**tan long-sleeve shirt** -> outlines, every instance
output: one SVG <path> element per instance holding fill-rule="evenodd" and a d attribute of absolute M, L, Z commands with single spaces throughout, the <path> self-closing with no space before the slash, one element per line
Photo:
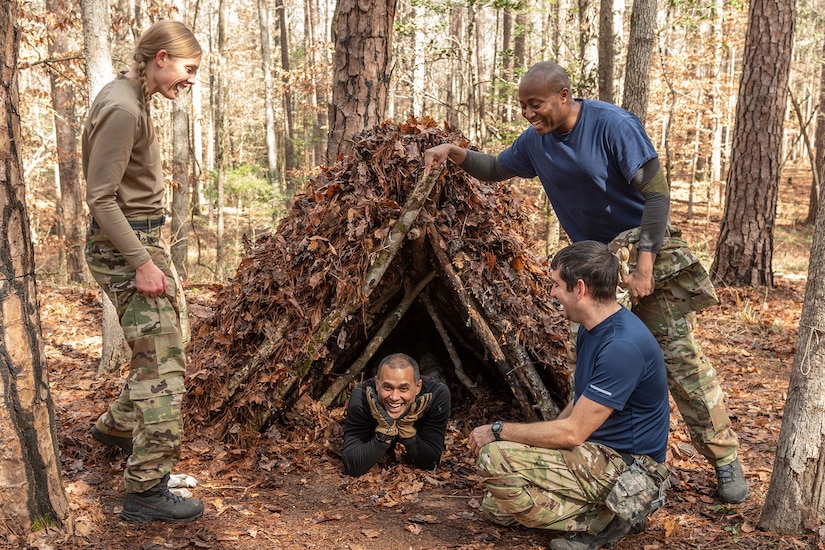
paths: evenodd
<path fill-rule="evenodd" d="M 152 122 L 141 104 L 141 91 L 137 83 L 120 74 L 99 92 L 91 107 L 82 138 L 82 164 L 87 183 L 86 200 L 92 215 L 102 231 L 135 270 L 151 258 L 130 227 L 128 221 L 160 217 L 163 213 L 165 187 L 162 174 L 162 162 L 157 138 L 152 130 Z"/>

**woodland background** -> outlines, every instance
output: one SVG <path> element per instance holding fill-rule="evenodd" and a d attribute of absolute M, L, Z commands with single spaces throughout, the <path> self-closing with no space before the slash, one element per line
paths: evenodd
<path fill-rule="evenodd" d="M 414 116 L 450 122 L 483 151 L 498 152 L 524 128 L 515 96 L 519 76 L 534 63 L 548 58 L 560 62 L 570 72 L 575 95 L 631 105 L 647 96 L 646 110 L 640 115 L 665 164 L 669 180 L 688 183 L 691 201 L 706 199 L 712 205 L 723 205 L 749 9 L 746 3 L 682 1 L 653 2 L 652 57 L 640 81 L 625 85 L 632 3 L 621 0 L 502 2 L 399 1 L 390 33 L 392 51 L 385 69 L 388 80 L 385 119 L 402 122 Z M 199 282 L 224 280 L 237 263 L 242 233 L 252 239 L 273 227 L 319 167 L 335 160 L 337 148 L 327 143 L 333 86 L 332 64 L 335 47 L 331 25 L 335 4 L 324 0 L 284 1 L 157 2 L 144 0 L 110 2 L 112 57 L 116 70 L 127 69 L 135 38 L 154 18 L 183 18 L 195 31 L 205 51 L 196 87 L 176 104 L 156 98 L 154 108 L 166 154 L 170 190 L 182 190 L 192 201 L 181 206 L 171 191 L 169 212 L 182 211 L 172 244 L 178 269 L 186 279 Z M 82 191 L 84 183 L 79 168 L 56 170 L 61 153 L 66 164 L 78 155 L 78 141 L 88 104 L 80 3 L 65 0 L 33 1 L 21 4 L 20 80 L 26 186 L 36 243 L 66 234 L 69 264 L 40 264 L 39 271 L 62 279 L 81 280 L 82 262 L 71 262 L 79 238 L 63 226 L 75 224 L 85 211 L 61 212 L 61 192 Z M 822 124 L 816 127 L 822 76 L 823 21 L 821 1 L 799 2 L 782 148 L 781 166 L 811 166 L 814 142 L 821 143 Z M 188 114 L 186 155 L 173 152 L 173 111 Z M 546 254 L 552 251 L 556 233 L 551 227 Z M 535 182 L 529 182 L 539 202 L 544 198 Z M 600 33 L 613 35 L 613 41 L 597 41 Z M 195 234 L 188 232 L 187 218 L 194 224 Z"/>
<path fill-rule="evenodd" d="M 519 76 L 536 61 L 554 58 L 569 70 L 576 96 L 598 98 L 624 105 L 641 117 L 663 160 L 673 192 L 675 216 L 704 262 L 714 262 L 721 214 L 730 198 L 735 129 L 741 104 L 783 111 L 779 146 L 752 194 L 735 198 L 747 208 L 778 186 L 781 216 L 769 208 L 761 222 L 770 231 L 767 275 L 755 274 L 752 283 L 718 281 L 723 305 L 703 315 L 702 338 L 732 399 L 732 412 L 744 435 L 753 498 L 740 508 L 715 505 L 709 475 L 695 460 L 676 418 L 669 459 L 678 481 L 669 509 L 657 515 L 651 528 L 622 547 L 817 548 L 819 524 L 805 524 L 812 536 L 795 538 L 755 532 L 770 475 L 785 394 L 776 392 L 788 378 L 799 305 L 817 209 L 825 126 L 819 121 L 824 86 L 822 2 L 624 2 L 398 2 L 384 20 L 353 17 L 347 34 L 333 24 L 333 14 L 357 2 L 259 2 L 50 1 L 18 3 L 21 156 L 38 285 L 45 299 L 44 324 L 56 403 L 61 460 L 74 520 L 70 532 L 46 530 L 32 545 L 71 547 L 258 547 L 258 533 L 274 547 L 383 548 L 382 531 L 404 534 L 405 542 L 423 547 L 540 548 L 543 538 L 531 532 L 492 529 L 475 515 L 476 480 L 460 443 L 469 428 L 507 405 L 495 399 L 457 413 L 443 470 L 436 478 L 386 468 L 359 483 L 341 479 L 334 456 L 341 410 L 312 410 L 316 426 L 293 426 L 251 453 L 202 438 L 187 442 L 183 464 L 201 478 L 211 517 L 192 531 L 120 529 L 109 520 L 121 493 L 107 485 L 120 468 L 120 460 L 87 443 L 87 429 L 103 397 L 117 391 L 117 376 L 97 377 L 99 303 L 82 261 L 82 232 L 86 223 L 78 140 L 93 89 L 85 61 L 95 36 L 83 36 L 82 22 L 102 7 L 108 17 L 114 69 L 126 69 L 136 36 L 156 18 L 181 18 L 194 29 L 205 51 L 197 87 L 174 103 L 156 100 L 153 108 L 166 161 L 173 255 L 196 306 L 211 307 L 208 289 L 229 283 L 249 243 L 271 232 L 322 169 L 340 160 L 349 147 L 338 118 L 368 120 L 361 108 L 372 99 L 345 88 L 335 56 L 348 53 L 354 35 L 391 49 L 348 65 L 387 83 L 383 120 L 446 120 L 483 151 L 497 152 L 524 128 L 514 96 Z M 768 23 L 792 14 L 792 53 L 776 62 L 790 73 L 787 87 L 774 88 L 776 99 L 740 95 L 742 75 L 767 68 L 745 64 L 749 8 Z M 549 257 L 563 238 L 535 181 L 514 181 L 511 188 L 543 207 L 534 214 L 531 245 L 538 257 Z M 470 500 L 428 515 L 434 496 Z M 331 491 L 343 490 L 355 512 L 340 514 Z M 751 134 L 756 148 L 771 132 L 759 132 L 759 114 Z M 374 15 L 384 4 L 362 3 Z M 70 319 L 69 333 L 53 322 Z M 402 514 L 381 518 L 382 507 Z M 5 540 L 24 544 L 14 533 Z M 763 28 L 763 36 L 783 41 Z"/>

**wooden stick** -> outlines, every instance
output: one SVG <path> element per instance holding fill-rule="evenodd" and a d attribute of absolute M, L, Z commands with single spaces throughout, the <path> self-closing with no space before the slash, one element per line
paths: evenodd
<path fill-rule="evenodd" d="M 560 411 L 558 405 L 554 402 L 529 357 L 528 353 L 512 334 L 512 330 L 488 301 L 482 299 L 481 304 L 486 315 L 492 322 L 500 334 L 507 335 L 507 346 L 513 353 L 515 360 L 514 372 L 525 385 L 532 395 L 536 403 L 535 408 L 539 410 L 543 419 L 547 420 L 556 418 Z"/>
<path fill-rule="evenodd" d="M 412 226 L 435 184 L 442 172 L 443 168 L 429 174 L 419 181 L 408 196 L 403 211 L 387 236 L 378 256 L 373 262 L 362 284 L 362 293 L 365 299 L 377 286 Z"/>
<path fill-rule="evenodd" d="M 462 363 L 434 305 L 429 297 L 429 292 L 423 292 L 420 298 L 431 318 L 435 327 L 439 333 L 453 363 L 455 374 L 466 388 L 473 394 L 476 399 L 481 398 L 481 393 L 478 389 L 477 384 L 472 381 L 466 374 L 463 369 Z"/>
<path fill-rule="evenodd" d="M 447 245 L 432 223 L 427 223 L 427 232 L 432 244 L 432 248 L 436 261 L 444 276 L 446 281 L 453 289 L 467 313 L 467 323 L 490 353 L 495 366 L 506 380 L 525 414 L 532 419 L 537 419 L 537 414 L 531 405 L 522 385 L 509 366 L 506 355 L 498 343 L 496 336 L 474 304 L 474 300 L 466 291 L 460 278 L 453 268 L 451 263 L 445 251 Z"/>

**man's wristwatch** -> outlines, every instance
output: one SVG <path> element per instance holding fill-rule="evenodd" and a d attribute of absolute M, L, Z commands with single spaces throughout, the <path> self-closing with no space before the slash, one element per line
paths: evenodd
<path fill-rule="evenodd" d="M 496 441 L 500 441 L 502 440 L 501 436 L 501 432 L 503 427 L 503 421 L 496 421 L 492 423 L 491 429 L 493 434 Z"/>

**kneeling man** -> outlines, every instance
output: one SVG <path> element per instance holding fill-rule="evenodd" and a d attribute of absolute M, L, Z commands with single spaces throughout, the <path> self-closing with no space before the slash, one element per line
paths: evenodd
<path fill-rule="evenodd" d="M 402 353 L 394 353 L 384 358 L 379 364 L 375 377 L 365 381 L 352 391 L 346 415 L 342 456 L 345 472 L 353 476 L 359 476 L 363 474 L 399 443 L 403 445 L 403 461 L 422 469 L 433 470 L 439 464 L 444 445 L 447 423 L 450 415 L 451 399 L 449 387 L 434 378 L 420 376 L 419 364 L 411 357 Z"/>
<path fill-rule="evenodd" d="M 552 296 L 561 303 L 568 319 L 582 324 L 578 335 L 574 398 L 554 420 L 531 423 L 496 422 L 475 428 L 468 439 L 488 492 L 483 502 L 483 509 L 495 523 L 563 531 L 566 536 L 551 541 L 550 549 L 594 549 L 616 542 L 633 528 L 645 525 L 646 514 L 662 504 L 668 476 L 664 464 L 669 426 L 668 390 L 663 355 L 655 338 L 638 318 L 615 301 L 619 264 L 603 243 L 582 240 L 561 250 L 551 262 Z M 633 502 L 637 476 L 628 484 L 619 479 L 625 471 L 639 475 L 657 495 L 630 515 L 616 513 L 614 489 L 627 491 L 618 498 L 620 508 Z"/>

